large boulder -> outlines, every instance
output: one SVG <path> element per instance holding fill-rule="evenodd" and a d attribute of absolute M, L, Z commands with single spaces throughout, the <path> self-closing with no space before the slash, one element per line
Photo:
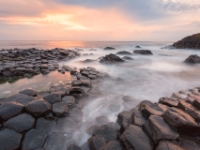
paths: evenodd
<path fill-rule="evenodd" d="M 25 106 L 21 104 L 16 102 L 10 102 L 6 103 L 2 105 L 0 105 L 0 119 L 5 120 L 11 119 L 10 118 L 15 116 L 19 114 L 23 111 L 24 107 Z"/>
<path fill-rule="evenodd" d="M 4 127 L 12 129 L 19 132 L 23 132 L 28 130 L 32 128 L 35 122 L 35 120 L 31 115 L 24 113 L 10 119 L 4 123 Z"/>
<path fill-rule="evenodd" d="M 88 145 L 90 150 L 99 150 L 102 146 L 106 144 L 106 143 L 105 139 L 101 136 L 99 135 L 98 135 L 91 137 L 88 141 Z"/>
<path fill-rule="evenodd" d="M 170 127 L 165 121 L 162 117 L 155 115 L 151 115 L 149 118 L 149 122 L 152 130 L 153 136 L 154 141 L 157 142 L 161 140 L 175 140 L 179 138 L 179 135 L 174 131 L 170 128 Z"/>
<path fill-rule="evenodd" d="M 131 121 L 131 112 L 129 111 L 124 111 L 118 114 L 117 122 L 121 127 L 120 128 L 120 132 L 123 133 L 126 128 L 127 128 Z"/>
<path fill-rule="evenodd" d="M 133 54 L 134 53 L 135 54 L 148 55 L 153 55 L 153 53 L 149 50 L 134 50 Z"/>
<path fill-rule="evenodd" d="M 102 58 L 101 58 L 99 62 L 102 63 L 110 64 L 113 63 L 121 63 L 125 61 L 116 55 L 114 54 L 110 54 L 108 55 L 107 55 Z"/>
<path fill-rule="evenodd" d="M 27 112 L 35 116 L 36 117 L 40 117 L 48 113 L 51 109 L 51 105 L 48 101 L 44 100 L 42 100 L 38 99 L 38 100 L 33 101 L 28 104 L 25 108 Z"/>
<path fill-rule="evenodd" d="M 186 58 L 184 62 L 192 64 L 200 63 L 200 56 L 196 55 L 190 55 L 187 59 Z"/>
<path fill-rule="evenodd" d="M 122 143 L 126 148 L 126 149 L 131 150 L 131 149 L 136 150 L 153 150 L 154 146 L 153 142 L 151 140 L 148 136 L 140 127 L 133 125 L 129 125 L 128 127 L 121 136 L 120 139 Z"/>
<path fill-rule="evenodd" d="M 36 149 L 43 148 L 44 145 L 47 137 L 47 134 L 45 133 L 41 133 L 41 131 L 34 129 L 32 129 L 28 131 L 25 135 L 24 139 L 22 143 L 22 150 L 27 150 Z"/>
<path fill-rule="evenodd" d="M 135 107 L 132 111 L 132 123 L 138 126 L 142 126 L 141 127 L 145 124 L 146 120 L 140 111 L 136 108 Z"/>
<path fill-rule="evenodd" d="M 3 150 L 14 150 L 19 148 L 20 146 L 20 145 L 23 135 L 13 130 L 11 130 L 6 128 L 1 130 L 0 131 L 0 149 Z"/>

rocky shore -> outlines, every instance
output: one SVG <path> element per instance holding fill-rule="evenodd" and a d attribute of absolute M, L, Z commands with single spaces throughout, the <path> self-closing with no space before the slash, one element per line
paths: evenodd
<path fill-rule="evenodd" d="M 175 42 L 172 46 L 176 48 L 180 48 L 185 49 L 185 48 L 194 49 L 200 49 L 200 33 L 196 34 L 193 35 L 189 36 L 188 36 L 179 41 Z"/>
<path fill-rule="evenodd" d="M 171 98 L 165 97 L 160 98 L 158 103 L 153 103 L 147 100 L 140 102 L 138 106 L 126 111 L 119 113 L 116 122 L 110 122 L 106 116 L 100 116 L 96 118 L 96 123 L 88 122 L 83 123 L 83 114 L 82 109 L 86 104 L 91 102 L 92 98 L 100 96 L 101 92 L 98 88 L 98 83 L 106 79 L 110 78 L 108 74 L 96 70 L 95 68 L 87 67 L 72 73 L 78 79 L 73 81 L 69 84 L 61 84 L 56 86 L 52 86 L 49 91 L 43 92 L 38 92 L 31 89 L 27 89 L 4 99 L 1 103 L 0 108 L 0 145 L 1 149 L 8 150 L 22 149 L 23 150 L 41 149 L 50 150 L 64 149 L 71 150 L 128 150 L 132 149 L 139 150 L 196 150 L 200 148 L 200 89 L 199 87 L 185 91 L 181 91 L 172 94 Z M 71 138 L 74 132 L 85 129 L 90 136 L 86 143 L 79 147 Z M 129 96 L 123 96 L 124 105 L 129 105 L 137 100 Z M 86 123 L 91 126 L 88 129 L 81 126 Z M 117 108 L 113 105 L 112 109 L 114 112 Z M 65 66 L 66 71 L 70 68 Z"/>
<path fill-rule="evenodd" d="M 31 49 L 18 49 L 0 50 L 0 80 L 9 80 L 16 79 L 24 77 L 30 77 L 41 73 L 43 74 L 47 74 L 51 71 L 53 71 L 59 69 L 59 67 L 58 62 L 61 61 L 65 60 L 69 60 L 75 57 L 79 56 L 79 53 L 75 51 L 56 48 L 51 50 L 41 50 L 33 48 Z"/>

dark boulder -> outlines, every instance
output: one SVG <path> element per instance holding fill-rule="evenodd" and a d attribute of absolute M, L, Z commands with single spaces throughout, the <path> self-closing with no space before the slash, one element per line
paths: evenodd
<path fill-rule="evenodd" d="M 38 92 L 34 90 L 30 89 L 26 89 L 26 90 L 21 91 L 18 93 L 23 94 L 29 96 L 33 96 L 34 97 L 35 95 L 36 97 Z"/>
<path fill-rule="evenodd" d="M 44 100 L 43 100 L 37 99 L 39 100 L 35 100 L 29 103 L 28 104 L 25 108 L 27 112 L 35 116 L 35 117 L 39 117 L 43 116 L 48 113 L 51 109 L 51 105 L 48 101 Z"/>
<path fill-rule="evenodd" d="M 164 112 L 163 111 L 158 105 L 146 100 L 145 100 L 141 102 L 139 106 L 139 110 L 142 112 L 143 116 L 145 116 L 147 118 L 151 115 L 159 115 L 159 116 L 163 115 Z"/>
<path fill-rule="evenodd" d="M 10 119 L 4 123 L 4 127 L 6 127 L 14 130 L 19 132 L 23 132 L 28 130 L 32 128 L 35 122 L 35 120 L 31 115 L 24 113 Z"/>
<path fill-rule="evenodd" d="M 122 55 L 131 55 L 133 54 L 127 51 L 120 51 L 115 54 Z"/>
<path fill-rule="evenodd" d="M 53 120 L 46 119 L 42 117 L 43 118 L 38 118 L 37 120 L 35 129 L 40 131 L 42 133 L 52 133 L 54 130 L 55 132 L 56 122 L 57 121 Z"/>
<path fill-rule="evenodd" d="M 54 115 L 59 116 L 66 115 L 67 114 L 69 109 L 66 103 L 62 102 L 57 102 L 53 104 L 52 107 L 52 111 Z"/>
<path fill-rule="evenodd" d="M 182 146 L 184 150 L 199 150 L 200 148 L 200 140 L 197 138 L 189 136 L 183 135 L 180 136 L 181 142 L 181 146 Z"/>
<path fill-rule="evenodd" d="M 154 146 L 153 142 L 151 140 L 148 136 L 140 127 L 133 125 L 129 125 L 128 127 L 121 136 L 120 139 L 120 140 L 122 143 L 126 148 L 126 149 L 131 150 L 131 149 L 136 150 L 153 150 Z"/>
<path fill-rule="evenodd" d="M 105 144 L 105 145 L 100 148 L 100 150 L 125 150 L 125 149 L 122 144 L 118 141 L 111 141 Z"/>
<path fill-rule="evenodd" d="M 200 63 L 200 56 L 196 55 L 190 55 L 187 59 L 186 58 L 184 62 L 187 63 L 193 64 Z"/>
<path fill-rule="evenodd" d="M 153 53 L 149 50 L 134 50 L 135 55 L 136 54 L 147 55 L 153 55 Z"/>
<path fill-rule="evenodd" d="M 111 47 L 105 47 L 104 50 L 115 50 L 115 48 Z"/>
<path fill-rule="evenodd" d="M 20 145 L 22 138 L 22 134 L 19 133 L 13 130 L 7 129 L 6 128 L 1 130 L 0 131 L 0 149 L 3 150 L 14 150 L 19 148 L 20 146 Z"/>
<path fill-rule="evenodd" d="M 61 100 L 61 95 L 58 93 L 52 93 L 50 94 L 45 96 L 44 99 L 51 103 L 52 104 L 54 104 L 56 102 L 60 102 Z"/>
<path fill-rule="evenodd" d="M 2 120 L 6 120 L 10 119 L 10 118 L 15 116 L 19 114 L 23 111 L 24 107 L 25 106 L 21 104 L 16 102 L 10 102 L 6 103 L 2 105 L 0 105 L 0 117 Z"/>
<path fill-rule="evenodd" d="M 66 149 L 69 150 L 81 150 L 79 146 L 72 144 Z"/>
<path fill-rule="evenodd" d="M 105 139 L 101 136 L 99 135 L 98 135 L 91 137 L 88 141 L 88 145 L 90 150 L 99 150 L 102 146 L 106 144 L 106 143 Z"/>
<path fill-rule="evenodd" d="M 89 95 L 88 94 L 87 92 L 80 87 L 76 86 L 77 87 L 72 87 L 70 90 L 70 94 L 76 97 L 85 96 Z"/>
<path fill-rule="evenodd" d="M 140 46 L 136 46 L 135 48 L 142 48 Z"/>
<path fill-rule="evenodd" d="M 42 133 L 40 130 L 32 129 L 28 131 L 25 135 L 24 139 L 22 143 L 22 150 L 29 150 L 43 148 L 43 147 L 45 143 L 47 138 L 47 134 L 46 133 Z"/>
<path fill-rule="evenodd" d="M 154 141 L 157 142 L 161 140 L 175 140 L 179 138 L 179 135 L 174 131 L 170 128 L 170 127 L 165 121 L 162 117 L 155 115 L 151 115 L 149 118 L 149 122 L 152 130 L 153 136 Z"/>
<path fill-rule="evenodd" d="M 100 135 L 101 136 L 105 139 L 106 142 L 110 141 L 117 140 L 118 134 L 117 130 L 115 130 L 117 129 L 107 124 L 105 125 L 103 125 L 94 130 L 93 135 L 94 136 Z"/>
<path fill-rule="evenodd" d="M 102 58 L 101 58 L 99 62 L 102 63 L 110 64 L 111 63 L 121 63 L 125 61 L 116 55 L 114 54 L 110 54 L 108 55 L 107 55 Z"/>
<path fill-rule="evenodd" d="M 93 125 L 89 127 L 86 132 L 90 135 L 92 135 L 94 131 L 95 130 L 100 126 L 97 125 Z"/>
<path fill-rule="evenodd" d="M 184 149 L 180 147 L 180 146 L 169 141 L 160 141 L 156 147 L 155 150 L 184 150 Z"/>

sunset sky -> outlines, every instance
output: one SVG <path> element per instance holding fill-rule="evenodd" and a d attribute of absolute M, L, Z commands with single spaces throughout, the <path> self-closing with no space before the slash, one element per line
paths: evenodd
<path fill-rule="evenodd" d="M 187 35 L 189 35 L 200 32 L 200 0 L 97 0 L 22 0 L 0 0 L 0 40 L 82 40 L 103 41 L 107 40 L 134 41 L 156 41 L 160 40 L 169 41 L 175 41 L 180 39 Z"/>

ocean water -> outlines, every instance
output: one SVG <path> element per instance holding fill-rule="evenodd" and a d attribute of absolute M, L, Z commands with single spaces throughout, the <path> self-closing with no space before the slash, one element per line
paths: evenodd
<path fill-rule="evenodd" d="M 200 85 L 200 65 L 189 65 L 184 63 L 184 61 L 189 55 L 194 54 L 200 55 L 200 50 L 178 49 L 161 49 L 164 47 L 173 43 L 174 42 L 153 42 L 141 41 L 113 42 L 115 41 L 97 42 L 71 41 L 0 41 L 0 49 L 21 48 L 31 48 L 33 47 L 41 49 L 50 49 L 58 47 L 61 48 L 76 50 L 75 48 L 82 49 L 79 52 L 81 56 L 72 60 L 64 62 L 60 62 L 61 67 L 64 64 L 73 67 L 81 68 L 89 66 L 94 67 L 98 70 L 109 73 L 111 76 L 123 78 L 125 82 L 105 81 L 100 84 L 99 87 L 103 93 L 103 96 L 92 100 L 93 101 L 83 108 L 83 121 L 94 120 L 97 116 L 106 115 L 110 121 L 116 122 L 117 114 L 124 109 L 121 97 L 127 95 L 134 97 L 138 102 L 144 100 L 149 100 L 156 103 L 160 97 L 170 97 L 175 92 L 182 90 L 187 90 L 196 87 Z M 0 84 L 0 96 L 7 96 L 17 92 L 25 88 L 31 88 L 44 91 L 54 84 L 64 82 L 69 82 L 74 78 L 69 74 L 62 75 L 57 72 L 53 72 L 47 75 L 39 75 L 29 79 L 21 79 L 12 83 L 8 83 L 8 82 Z M 141 46 L 141 49 L 147 49 L 152 51 L 153 56 L 133 55 L 130 56 L 135 60 L 131 61 L 127 61 L 121 64 L 107 65 L 100 64 L 98 61 L 99 57 L 105 56 L 110 53 L 116 53 L 123 50 L 128 51 L 132 53 L 137 45 Z M 73 138 L 79 146 L 86 142 L 89 136 L 85 131 L 79 131 L 74 134 Z M 112 112 L 109 106 L 113 104 L 119 105 L 120 109 L 116 112 Z M 96 61 L 89 63 L 82 63 L 80 62 L 86 59 L 92 59 Z M 111 46 L 116 48 L 116 50 L 104 50 L 102 49 L 107 46 Z M 97 51 L 91 51 L 91 49 L 95 49 Z"/>

